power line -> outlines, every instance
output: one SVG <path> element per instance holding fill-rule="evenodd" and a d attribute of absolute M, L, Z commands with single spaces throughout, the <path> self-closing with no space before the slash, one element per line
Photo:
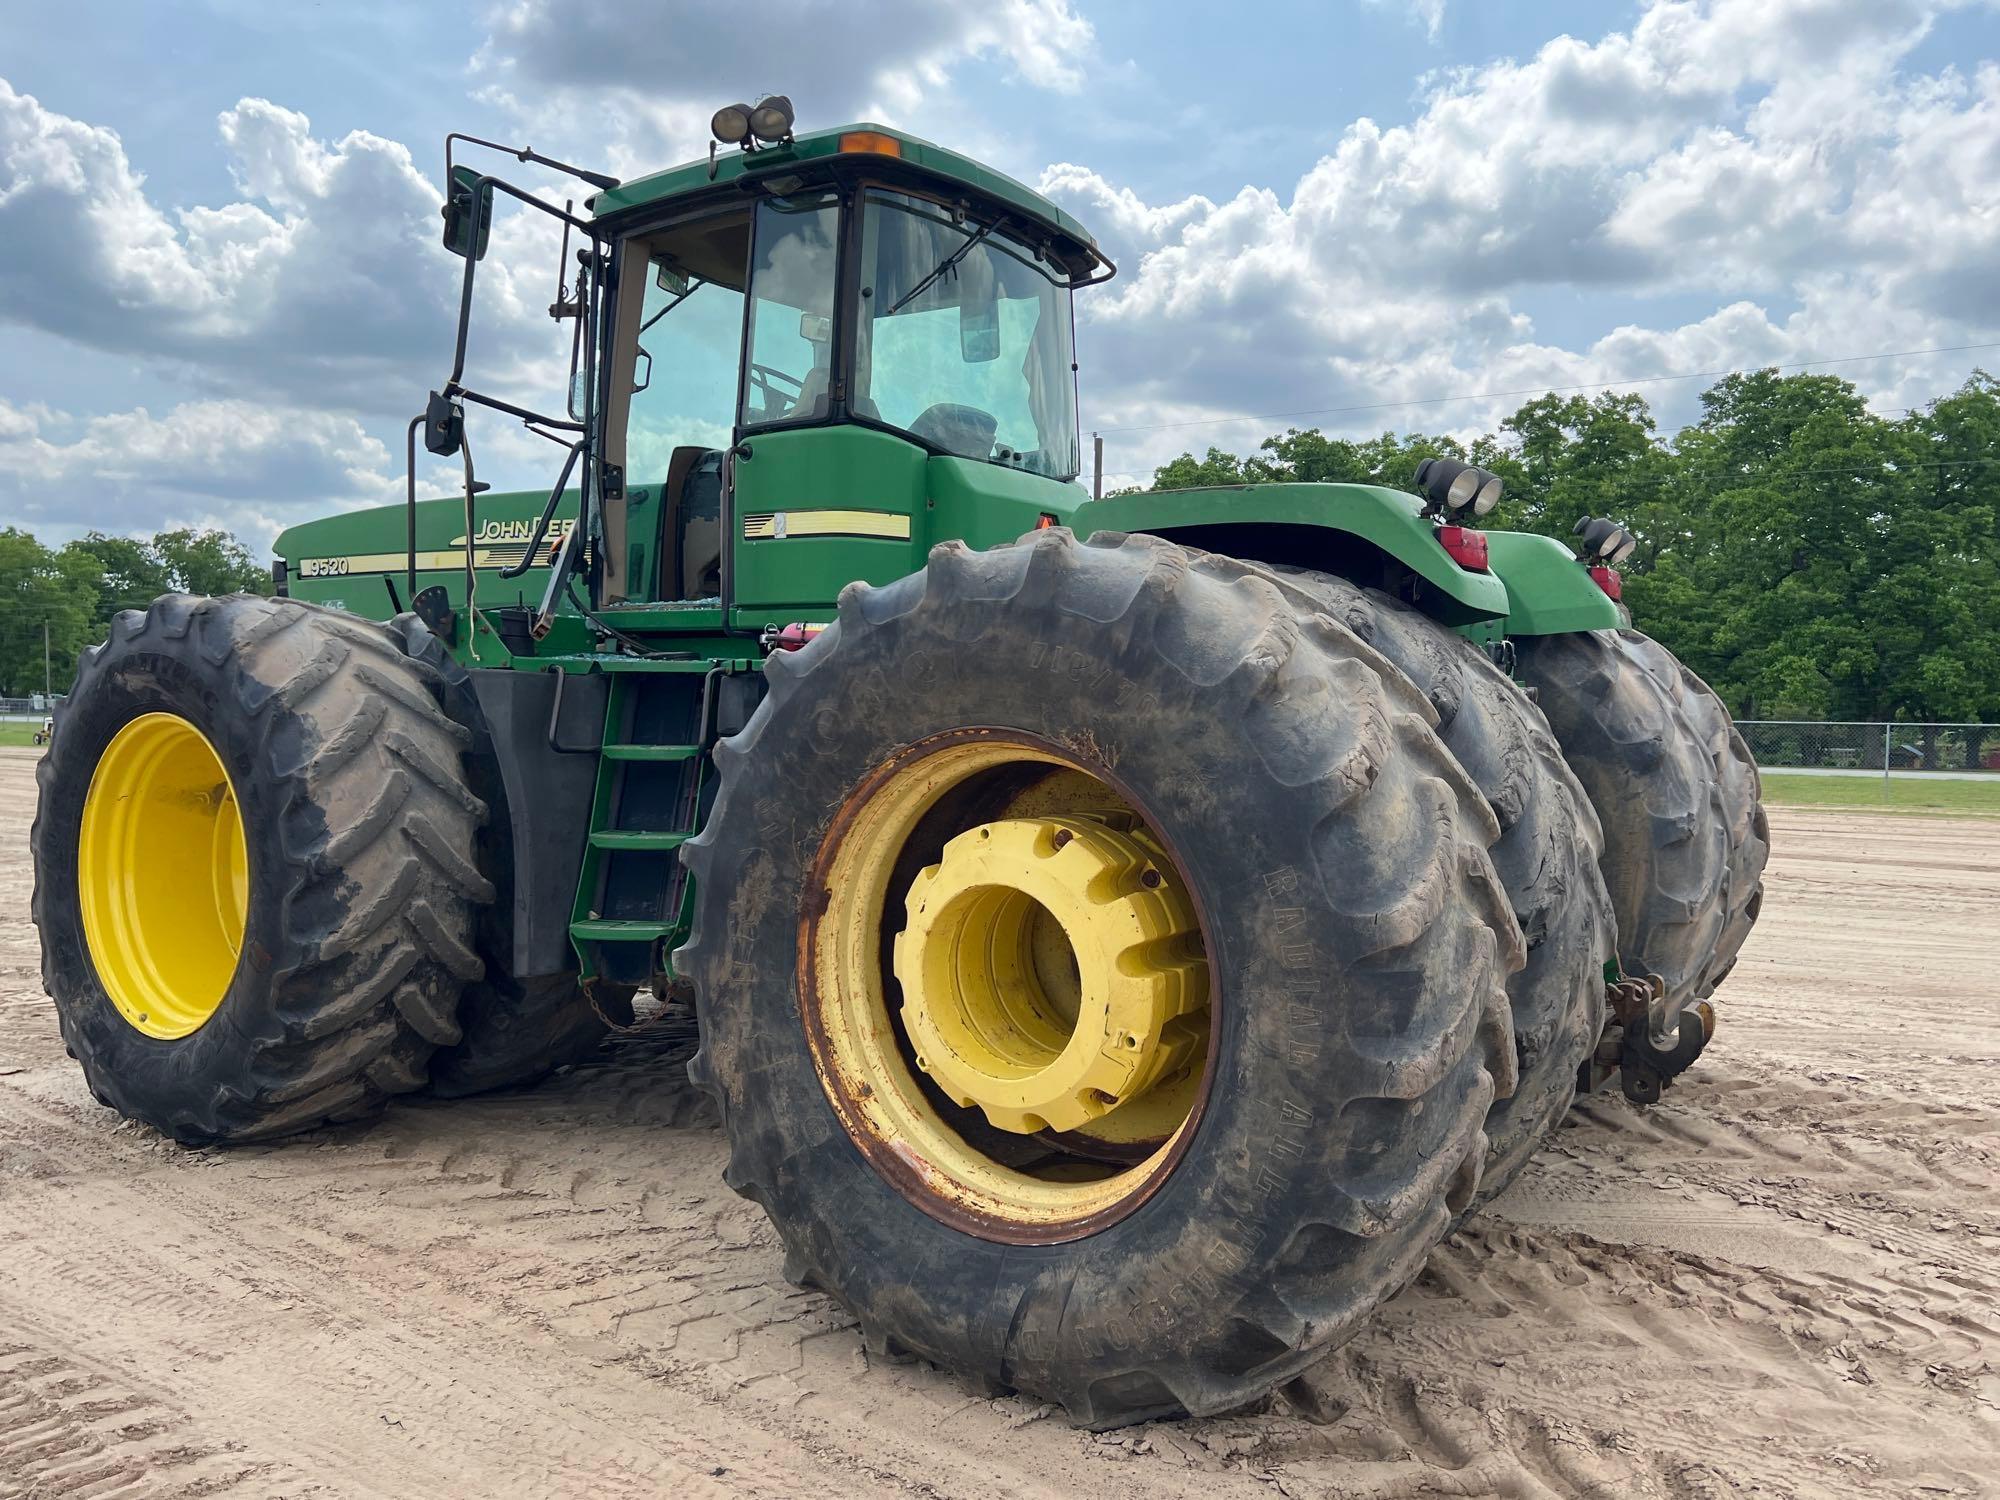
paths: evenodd
<path fill-rule="evenodd" d="M 1557 394 L 1570 394 L 1701 379 L 1719 379 L 1756 370 L 1802 370 L 1828 365 L 2000 349 L 2000 341 L 1824 358 L 1795 362 L 1641 377 L 1620 378 L 1595 383 L 1467 393 L 1260 414 L 1226 415 L 1216 414 L 1171 422 L 1095 428 L 1096 433 L 1109 434 L 1159 431 L 1238 422 L 1283 420 L 1295 417 L 1341 415 L 1465 401 L 1506 399 Z"/>
<path fill-rule="evenodd" d="M 1778 482 L 1797 478 L 1833 475 L 1871 475 L 1882 477 L 1928 470 L 2000 464 L 2000 457 L 1973 458 L 1902 463 L 1889 458 L 1875 464 L 1792 469 L 1773 464 L 1762 464 L 1753 469 L 1715 469 L 1622 476 L 1614 476 L 1660 488 L 1688 481 L 1739 479 L 1746 485 Z"/>

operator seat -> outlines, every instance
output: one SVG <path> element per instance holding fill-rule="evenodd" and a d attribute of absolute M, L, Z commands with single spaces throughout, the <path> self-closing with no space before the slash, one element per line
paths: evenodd
<path fill-rule="evenodd" d="M 680 446 L 671 455 L 666 485 L 666 502 L 662 510 L 663 554 L 670 560 L 662 581 L 678 587 L 678 599 L 708 598 L 720 594 L 720 568 L 723 542 L 720 523 L 722 451 L 698 446 Z"/>
<path fill-rule="evenodd" d="M 954 455 L 983 460 L 992 456 L 998 421 L 995 416 L 977 408 L 955 403 L 939 403 L 926 408 L 909 426 L 911 434 L 931 445 Z"/>

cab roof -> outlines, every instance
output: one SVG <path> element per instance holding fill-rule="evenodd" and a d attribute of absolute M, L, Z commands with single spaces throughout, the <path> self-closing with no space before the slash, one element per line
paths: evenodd
<path fill-rule="evenodd" d="M 930 179 L 934 186 L 957 187 L 994 200 L 1071 242 L 1091 259 L 1109 266 L 1088 229 L 1056 204 L 1017 181 L 970 158 L 914 136 L 878 124 L 864 122 L 795 136 L 790 142 L 746 152 L 734 147 L 718 147 L 713 162 L 703 159 L 659 171 L 596 193 L 587 203 L 598 218 L 709 191 L 719 186 L 783 175 L 784 168 L 845 158 L 862 163 L 901 164 L 897 170 Z"/>

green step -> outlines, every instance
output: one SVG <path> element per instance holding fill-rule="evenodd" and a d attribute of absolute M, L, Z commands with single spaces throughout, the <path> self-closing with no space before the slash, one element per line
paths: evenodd
<path fill-rule="evenodd" d="M 605 744 L 602 748 L 603 757 L 616 761 L 639 761 L 660 762 L 692 760 L 702 754 L 701 747 L 692 745 L 612 744 Z"/>
<path fill-rule="evenodd" d="M 674 931 L 674 924 L 655 921 L 591 919 L 572 923 L 570 929 L 574 939 L 581 941 L 650 941 Z"/>
<path fill-rule="evenodd" d="M 694 836 L 692 832 L 668 832 L 613 829 L 592 831 L 589 842 L 595 847 L 610 850 L 674 850 Z"/>

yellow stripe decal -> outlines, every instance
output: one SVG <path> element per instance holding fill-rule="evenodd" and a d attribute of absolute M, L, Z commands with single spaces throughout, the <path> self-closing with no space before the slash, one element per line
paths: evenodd
<path fill-rule="evenodd" d="M 307 579 L 403 571 L 408 563 L 407 553 L 400 552 L 300 558 L 294 569 L 295 576 Z M 465 553 L 463 547 L 443 550 L 420 550 L 415 558 L 418 571 L 464 571 Z M 475 549 L 473 561 L 476 569 L 489 570 L 519 563 L 524 547 L 516 545 Z M 538 565 L 546 565 L 553 560 L 554 549 L 545 547 Z"/>
<path fill-rule="evenodd" d="M 908 540 L 911 535 L 911 521 L 908 514 L 856 509 L 827 508 L 746 515 L 743 524 L 744 540 L 768 540 L 807 537 L 833 537 L 838 536 Z"/>

